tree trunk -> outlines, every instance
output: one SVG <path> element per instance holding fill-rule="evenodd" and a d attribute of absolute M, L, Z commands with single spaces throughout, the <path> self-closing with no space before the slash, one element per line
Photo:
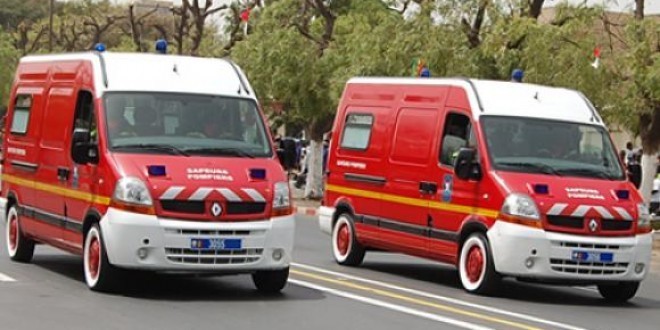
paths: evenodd
<path fill-rule="evenodd" d="M 310 157 L 308 165 L 309 166 L 307 174 L 306 183 L 304 191 L 304 195 L 306 198 L 319 199 L 323 196 L 323 175 L 322 171 L 323 165 L 323 143 L 318 141 L 312 140 L 310 143 L 310 154 L 307 156 Z"/>
<path fill-rule="evenodd" d="M 643 196 L 644 202 L 647 206 L 650 204 L 651 195 L 654 181 L 656 174 L 656 170 L 658 165 L 657 160 L 657 156 L 648 154 L 645 153 L 642 157 L 641 165 L 642 167 L 642 179 L 640 187 L 640 192 Z"/>
<path fill-rule="evenodd" d="M 644 0 L 635 0 L 635 18 L 638 20 L 642 20 L 644 17 Z"/>
<path fill-rule="evenodd" d="M 542 7 L 545 0 L 531 0 L 529 6 L 529 17 L 536 19 L 539 17 L 542 11 Z"/>

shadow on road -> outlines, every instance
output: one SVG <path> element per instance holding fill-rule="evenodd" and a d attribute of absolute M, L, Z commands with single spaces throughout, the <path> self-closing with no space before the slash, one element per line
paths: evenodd
<path fill-rule="evenodd" d="M 565 286 L 558 286 L 520 282 L 514 279 L 507 278 L 502 281 L 502 286 L 498 293 L 490 297 L 479 297 L 489 300 L 495 305 L 501 304 L 503 299 L 539 304 L 558 305 L 603 307 L 610 306 L 619 308 L 652 309 L 660 308 L 660 300 L 650 299 L 639 296 L 624 304 L 609 303 L 603 299 L 594 287 L 588 289 Z M 430 264 L 371 262 L 366 262 L 360 267 L 374 271 L 391 274 L 435 285 L 452 288 L 458 293 L 464 293 L 456 269 L 448 265 L 428 263 Z M 431 290 L 426 291 L 430 293 L 436 290 Z"/>
<path fill-rule="evenodd" d="M 269 295 L 258 292 L 253 285 L 249 274 L 220 276 L 211 276 L 159 274 L 149 272 L 129 271 L 122 275 L 122 287 L 119 291 L 110 295 L 128 297 L 138 299 L 168 301 L 183 301 L 187 302 L 196 301 L 260 301 L 303 300 L 321 300 L 326 298 L 325 294 L 319 291 L 290 284 L 279 294 Z M 75 281 L 79 283 L 81 289 L 86 289 L 83 271 L 83 263 L 80 257 L 68 255 L 35 255 L 33 265 Z"/>

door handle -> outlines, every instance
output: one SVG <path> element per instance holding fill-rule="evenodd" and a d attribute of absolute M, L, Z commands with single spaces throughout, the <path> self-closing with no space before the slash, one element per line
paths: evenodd
<path fill-rule="evenodd" d="M 419 183 L 419 191 L 423 194 L 435 194 L 437 191 L 437 184 L 433 182 L 429 182 L 423 181 Z"/>
<path fill-rule="evenodd" d="M 64 168 L 60 167 L 57 170 L 57 176 L 60 181 L 68 181 L 70 173 L 70 171 L 68 168 Z"/>

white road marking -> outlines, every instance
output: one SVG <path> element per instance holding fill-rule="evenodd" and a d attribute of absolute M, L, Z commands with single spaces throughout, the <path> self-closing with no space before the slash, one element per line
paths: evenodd
<path fill-rule="evenodd" d="M 569 330 L 587 330 L 583 328 L 567 324 L 553 321 L 529 315 L 509 311 L 489 306 L 476 304 L 461 300 L 444 296 L 437 295 L 413 289 L 403 287 L 378 281 L 363 278 L 347 274 L 332 271 L 308 265 L 295 263 L 291 263 L 291 265 L 297 267 L 326 274 L 345 278 L 347 279 L 361 282 L 415 295 L 442 301 L 498 314 L 538 323 Z"/>
<path fill-rule="evenodd" d="M 390 303 L 383 301 L 354 294 L 347 292 L 326 287 L 304 281 L 293 279 L 289 279 L 288 282 L 297 285 L 324 292 L 338 296 L 354 300 L 368 304 L 400 312 L 411 315 L 416 316 L 466 329 L 488 330 L 493 329 L 487 327 L 446 317 L 395 304 Z"/>
<path fill-rule="evenodd" d="M 14 282 L 17 281 L 13 278 L 2 273 L 0 273 L 0 282 Z"/>

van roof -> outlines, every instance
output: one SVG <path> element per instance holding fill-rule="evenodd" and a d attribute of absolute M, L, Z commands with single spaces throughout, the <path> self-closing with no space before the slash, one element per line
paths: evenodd
<path fill-rule="evenodd" d="M 603 122 L 592 104 L 579 92 L 571 89 L 552 87 L 525 83 L 457 78 L 376 78 L 361 77 L 350 79 L 347 84 L 390 84 L 413 85 L 442 85 L 463 87 L 467 93 L 472 108 L 472 112 L 475 119 L 482 115 L 496 115 L 505 116 L 528 117 L 592 124 L 603 126 Z"/>
<path fill-rule="evenodd" d="M 101 93 L 107 91 L 143 91 L 188 93 L 245 97 L 254 98 L 254 92 L 241 70 L 230 61 L 222 59 L 169 55 L 137 53 L 89 52 L 67 54 L 27 56 L 21 59 L 21 63 L 86 60 L 92 62 L 96 72 L 100 72 L 97 78 L 97 90 Z"/>

